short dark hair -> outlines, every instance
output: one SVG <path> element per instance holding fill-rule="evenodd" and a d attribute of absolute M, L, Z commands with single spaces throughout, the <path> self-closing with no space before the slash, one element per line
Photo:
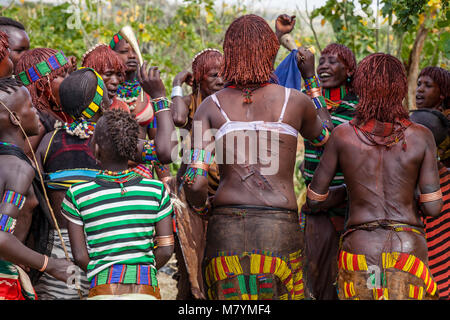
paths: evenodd
<path fill-rule="evenodd" d="M 436 144 L 437 145 L 441 144 L 446 138 L 448 134 L 448 130 L 450 126 L 449 120 L 445 117 L 443 113 L 437 110 L 423 108 L 423 109 L 410 110 L 410 119 L 414 122 L 422 125 L 428 128 L 433 134 Z"/>
<path fill-rule="evenodd" d="M 17 28 L 21 30 L 25 31 L 25 28 L 23 24 L 21 23 L 20 22 L 8 17 L 1 16 L 0 19 L 0 29 L 2 25 L 3 26 L 8 26 Z"/>
<path fill-rule="evenodd" d="M 3 92 L 9 94 L 11 93 L 11 90 L 16 91 L 21 87 L 23 86 L 22 82 L 12 77 L 6 77 L 4 78 L 0 78 L 0 92 Z"/>
<path fill-rule="evenodd" d="M 119 109 L 114 109 L 106 111 L 97 122 L 95 130 L 95 141 L 113 157 L 125 159 L 133 159 L 137 152 L 137 146 L 139 130 L 139 126 L 134 115 L 131 114 Z"/>
<path fill-rule="evenodd" d="M 97 77 L 90 69 L 81 69 L 71 73 L 68 77 L 64 79 L 60 86 L 59 91 L 61 105 L 64 112 L 76 118 L 80 118 L 83 112 L 93 100 L 96 92 L 97 84 Z"/>

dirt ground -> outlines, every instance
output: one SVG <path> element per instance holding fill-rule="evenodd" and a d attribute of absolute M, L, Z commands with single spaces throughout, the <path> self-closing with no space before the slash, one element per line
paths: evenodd
<path fill-rule="evenodd" d="M 177 290 L 177 281 L 172 278 L 173 274 L 177 271 L 175 255 L 174 253 L 171 258 L 166 265 L 159 270 L 157 276 L 158 281 L 160 289 L 161 299 L 164 300 L 176 300 Z"/>

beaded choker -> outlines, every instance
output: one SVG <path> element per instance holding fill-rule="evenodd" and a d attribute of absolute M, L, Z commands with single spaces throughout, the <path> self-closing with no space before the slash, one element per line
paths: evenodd
<path fill-rule="evenodd" d="M 98 178 L 108 181 L 114 182 L 119 184 L 121 189 L 121 194 L 124 195 L 127 191 L 123 185 L 125 183 L 133 179 L 138 176 L 139 176 L 139 174 L 129 169 L 123 171 L 117 172 L 106 170 L 99 172 L 101 173 L 97 175 L 97 179 Z"/>
<path fill-rule="evenodd" d="M 46 76 L 52 72 L 62 67 L 68 63 L 68 61 L 63 52 L 64 51 L 60 51 L 45 60 L 40 62 L 28 69 L 19 73 L 18 76 L 24 85 L 27 86 L 36 81 Z"/>
<path fill-rule="evenodd" d="M 101 103 L 103 98 L 104 88 L 104 82 L 102 78 L 94 69 L 86 67 L 81 67 L 80 70 L 83 69 L 87 69 L 93 71 L 97 78 L 97 83 L 96 92 L 94 96 L 93 100 L 89 105 L 82 113 L 83 116 L 88 119 L 92 117 L 100 108 Z M 72 116 L 74 119 L 76 118 Z"/>
<path fill-rule="evenodd" d="M 331 89 L 323 89 L 323 93 L 328 110 L 329 109 L 334 109 L 340 104 L 347 93 L 347 89 L 345 85 L 340 87 Z"/>
<path fill-rule="evenodd" d="M 241 90 L 243 94 L 244 98 L 244 103 L 249 104 L 250 104 L 253 102 L 252 97 L 253 92 L 257 89 L 268 85 L 271 83 L 269 82 L 265 82 L 267 83 L 258 84 L 255 86 L 249 87 L 245 87 L 234 85 L 230 85 L 232 84 L 225 85 L 226 88 L 232 88 Z"/>

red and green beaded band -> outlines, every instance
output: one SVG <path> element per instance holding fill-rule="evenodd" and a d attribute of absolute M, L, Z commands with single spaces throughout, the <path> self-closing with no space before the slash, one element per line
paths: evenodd
<path fill-rule="evenodd" d="M 87 119 L 91 118 L 99 109 L 103 98 L 104 88 L 104 83 L 102 78 L 94 69 L 86 67 L 82 67 L 78 70 L 85 69 L 87 69 L 93 71 L 97 78 L 97 83 L 96 92 L 92 102 L 89 105 L 82 113 L 83 116 Z"/>
<path fill-rule="evenodd" d="M 109 47 L 110 45 L 110 48 L 114 50 L 115 47 L 120 40 L 124 38 L 119 34 L 115 34 L 110 42 Z"/>
<path fill-rule="evenodd" d="M 19 73 L 18 76 L 21 81 L 22 81 L 23 85 L 27 86 L 36 81 L 46 76 L 52 72 L 62 67 L 68 63 L 68 59 L 64 55 L 63 51 L 59 51 L 45 60 L 40 62 L 28 69 Z"/>
<path fill-rule="evenodd" d="M 20 211 L 22 208 L 26 200 L 26 197 L 16 192 L 10 190 L 6 190 L 3 196 L 2 201 L 4 203 L 9 203 L 14 205 L 18 207 Z"/>

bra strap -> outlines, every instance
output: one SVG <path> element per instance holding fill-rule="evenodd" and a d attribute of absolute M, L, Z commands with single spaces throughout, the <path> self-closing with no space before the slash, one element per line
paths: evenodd
<path fill-rule="evenodd" d="M 290 88 L 285 87 L 285 98 L 283 106 L 281 112 L 278 122 L 282 122 L 286 108 L 288 100 L 289 100 L 290 92 Z"/>
<path fill-rule="evenodd" d="M 226 121 L 226 122 L 230 122 L 230 120 L 224 111 L 221 107 L 217 97 L 215 93 L 211 95 L 211 97 L 217 106 L 224 117 Z"/>

